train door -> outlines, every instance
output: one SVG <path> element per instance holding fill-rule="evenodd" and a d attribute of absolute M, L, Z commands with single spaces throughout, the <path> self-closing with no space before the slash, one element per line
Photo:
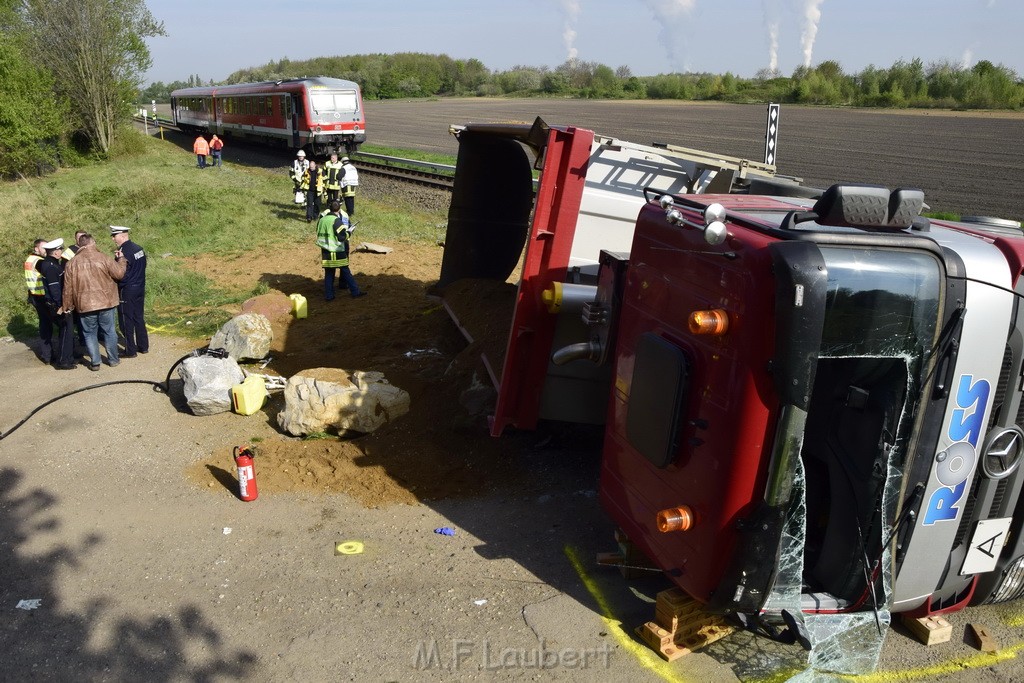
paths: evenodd
<path fill-rule="evenodd" d="M 212 101 L 212 105 L 214 109 L 214 122 L 215 120 L 214 129 L 216 134 L 222 136 L 224 135 L 222 117 L 224 104 L 223 99 L 219 97 L 215 97 Z"/>
<path fill-rule="evenodd" d="M 300 141 L 298 118 L 298 112 L 297 101 L 293 95 L 290 95 L 285 98 L 287 105 L 287 125 L 292 137 L 292 148 L 298 149 L 301 146 Z"/>

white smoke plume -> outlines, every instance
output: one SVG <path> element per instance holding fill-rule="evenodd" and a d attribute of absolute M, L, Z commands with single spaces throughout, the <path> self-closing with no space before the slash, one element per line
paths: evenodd
<path fill-rule="evenodd" d="M 961 68 L 965 70 L 970 69 L 973 64 L 974 59 L 973 56 L 973 52 L 970 48 L 966 48 L 962 56 L 961 63 Z"/>
<path fill-rule="evenodd" d="M 778 73 L 778 54 L 779 22 L 775 22 L 769 23 L 768 27 L 769 51 L 769 62 L 768 69 L 773 74 Z"/>
<path fill-rule="evenodd" d="M 665 50 L 670 65 L 675 69 L 679 70 L 680 66 L 677 60 L 675 46 L 678 36 L 685 35 L 679 23 L 680 19 L 691 12 L 696 5 L 696 0 L 643 0 L 652 12 L 660 27 L 659 34 L 659 41 Z"/>
<path fill-rule="evenodd" d="M 580 0 L 558 0 L 565 18 L 564 28 L 562 36 L 567 55 L 566 60 L 569 61 L 577 58 L 578 52 L 575 43 L 577 35 L 576 26 L 581 10 Z"/>
<path fill-rule="evenodd" d="M 819 24 L 821 17 L 821 6 L 825 0 L 804 0 L 803 11 L 804 24 L 801 35 L 801 44 L 803 49 L 804 63 L 804 67 L 811 67 L 813 49 Z"/>
<path fill-rule="evenodd" d="M 773 75 L 778 73 L 779 28 L 780 24 L 779 0 L 762 0 L 762 7 L 769 46 L 769 60 L 768 71 Z"/>

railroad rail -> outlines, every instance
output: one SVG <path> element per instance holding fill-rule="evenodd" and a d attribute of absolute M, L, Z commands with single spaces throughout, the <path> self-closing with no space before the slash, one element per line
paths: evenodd
<path fill-rule="evenodd" d="M 453 186 L 455 166 L 374 154 L 357 152 L 349 155 L 352 160 L 358 163 L 359 172 L 374 174 L 436 188 L 451 190 Z"/>
<path fill-rule="evenodd" d="M 417 160 L 367 153 L 356 152 L 348 155 L 353 161 L 358 163 L 359 172 L 387 177 L 416 184 L 451 191 L 454 181 L 455 166 Z M 177 127 L 172 120 L 155 117 L 134 116 L 133 120 L 138 123 L 177 130 Z"/>

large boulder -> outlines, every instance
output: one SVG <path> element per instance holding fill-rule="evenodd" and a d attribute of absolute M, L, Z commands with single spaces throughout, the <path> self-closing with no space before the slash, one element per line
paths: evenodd
<path fill-rule="evenodd" d="M 244 374 L 236 361 L 230 357 L 224 358 L 203 355 L 184 359 L 180 365 L 178 372 L 184 384 L 184 394 L 189 407 L 195 415 L 210 415 L 230 411 L 232 407 L 231 389 L 234 385 L 239 384 L 244 380 Z"/>
<path fill-rule="evenodd" d="M 348 432 L 369 433 L 407 413 L 411 404 L 408 392 L 389 384 L 382 373 L 373 371 L 357 371 L 350 373 L 340 369 L 316 368 L 302 371 L 289 379 L 284 390 L 286 408 L 278 414 L 278 425 L 290 434 L 297 436 L 320 432 Z"/>
<path fill-rule="evenodd" d="M 210 349 L 225 349 L 234 360 L 251 359 L 261 359 L 268 355 L 273 337 L 272 327 L 267 317 L 258 313 L 243 313 L 229 320 L 213 337 L 209 345 Z"/>

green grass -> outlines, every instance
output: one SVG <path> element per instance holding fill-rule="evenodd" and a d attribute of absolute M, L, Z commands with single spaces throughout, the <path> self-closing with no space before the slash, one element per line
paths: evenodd
<path fill-rule="evenodd" d="M 170 143 L 129 131 L 109 163 L 87 163 L 78 168 L 62 169 L 50 176 L 0 184 L 0 206 L 5 207 L 0 227 L 0 333 L 21 337 L 34 335 L 37 316 L 25 299 L 22 265 L 35 237 L 71 239 L 76 228 L 93 232 L 101 249 L 112 252 L 108 224 L 131 226 L 133 238 L 146 249 L 148 257 L 146 311 L 148 323 L 162 333 L 196 337 L 209 336 L 230 317 L 229 307 L 268 289 L 264 283 L 254 288 L 215 286 L 208 277 L 187 267 L 186 258 L 212 253 L 225 258 L 258 259 L 261 254 L 312 242 L 309 226 L 298 218 L 300 210 L 290 203 L 291 185 L 284 172 L 226 164 L 222 169 L 196 170 L 194 155 Z M 358 224 L 372 227 L 374 236 L 382 239 L 433 242 L 444 217 L 432 212 L 398 208 L 361 197 Z"/>
<path fill-rule="evenodd" d="M 359 147 L 359 152 L 389 156 L 431 163 L 451 165 L 454 166 L 457 160 L 455 156 L 415 150 L 409 150 L 369 144 L 364 144 Z"/>

